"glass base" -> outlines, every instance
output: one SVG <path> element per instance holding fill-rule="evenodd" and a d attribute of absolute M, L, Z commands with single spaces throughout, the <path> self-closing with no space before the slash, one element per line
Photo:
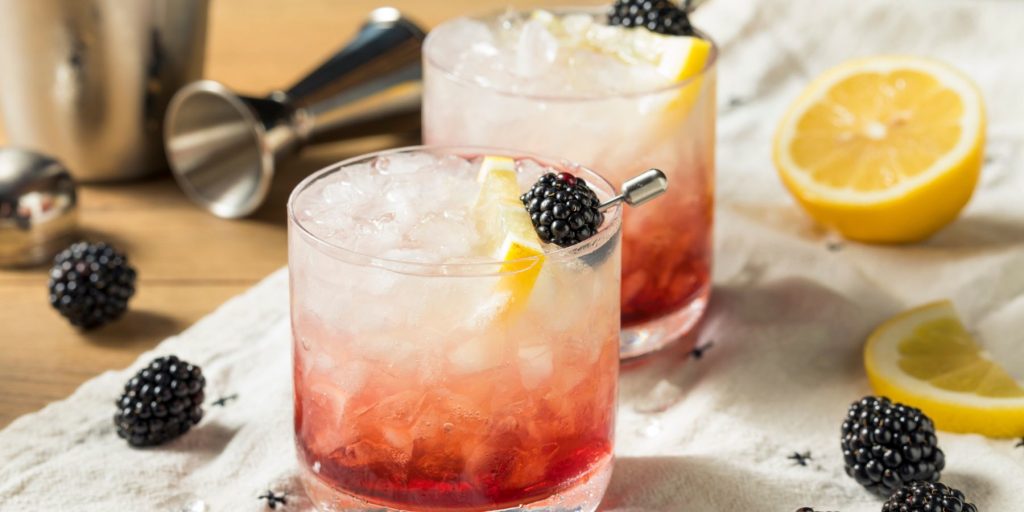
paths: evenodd
<path fill-rule="evenodd" d="M 306 468 L 302 473 L 301 480 L 306 493 L 320 512 L 439 512 L 444 511 L 475 512 L 526 512 L 530 511 L 559 512 L 596 512 L 610 481 L 613 465 L 612 456 L 607 458 L 597 463 L 590 472 L 582 477 L 572 486 L 542 500 L 509 508 L 497 509 L 463 508 L 410 508 L 396 509 L 374 504 L 331 487 Z"/>
<path fill-rule="evenodd" d="M 622 329 L 620 340 L 620 359 L 628 359 L 638 357 L 661 349 L 689 333 L 702 317 L 706 309 L 710 293 L 710 286 L 706 286 L 687 304 L 677 311 L 657 319 L 641 324 Z"/>

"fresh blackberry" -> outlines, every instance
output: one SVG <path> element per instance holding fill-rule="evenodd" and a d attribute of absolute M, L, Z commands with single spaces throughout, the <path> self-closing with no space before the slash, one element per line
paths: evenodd
<path fill-rule="evenodd" d="M 695 34 L 694 30 L 689 20 L 687 12 L 679 7 L 676 3 L 670 0 L 617 0 L 608 14 L 608 24 L 626 27 L 643 27 L 653 32 L 667 35 L 680 36 L 691 36 Z"/>
<path fill-rule="evenodd" d="M 868 396 L 852 404 L 842 425 L 841 443 L 845 464 L 846 473 L 867 489 L 883 497 L 887 497 L 904 485 L 913 481 L 937 482 L 945 465 L 944 454 L 938 447 L 933 422 L 918 409 L 893 402 L 886 398 Z"/>
<path fill-rule="evenodd" d="M 885 503 L 882 508 L 882 512 L 977 512 L 977 506 L 967 502 L 964 494 L 958 490 L 939 483 L 915 481 L 908 484 L 894 493 Z"/>
<path fill-rule="evenodd" d="M 105 243 L 77 242 L 58 254 L 50 271 L 49 290 L 49 300 L 52 306 L 73 325 L 85 329 L 95 328 L 118 318 L 125 312 L 129 300 L 135 292 L 136 273 L 124 255 Z"/>
<path fill-rule="evenodd" d="M 538 235 L 542 241 L 568 247 L 594 236 L 604 219 L 604 214 L 597 208 L 600 202 L 594 191 L 590 189 L 584 179 L 565 172 L 556 174 L 548 173 L 540 177 L 530 190 L 520 197 L 531 218 L 532 222 Z"/>
<path fill-rule="evenodd" d="M 183 434 L 200 421 L 203 415 L 203 408 L 205 379 L 200 368 L 171 355 L 157 358 L 140 371 L 125 384 L 124 392 L 116 402 L 118 409 L 114 417 L 117 434 L 131 445 L 136 447 L 158 445 Z"/>

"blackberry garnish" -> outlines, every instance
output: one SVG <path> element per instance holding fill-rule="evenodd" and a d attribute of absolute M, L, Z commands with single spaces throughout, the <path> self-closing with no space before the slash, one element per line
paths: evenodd
<path fill-rule="evenodd" d="M 841 444 L 843 452 L 846 473 L 867 489 L 883 497 L 887 497 L 904 485 L 913 481 L 937 482 L 945 465 L 944 454 L 938 447 L 933 421 L 918 409 L 893 402 L 886 398 L 868 396 L 851 405 L 842 426 Z"/>
<path fill-rule="evenodd" d="M 594 236 L 604 219 L 604 214 L 597 208 L 600 202 L 596 194 L 589 187 L 584 179 L 565 172 L 557 174 L 551 172 L 541 176 L 531 189 L 520 197 L 529 214 L 536 231 L 542 241 L 568 247 Z"/>
<path fill-rule="evenodd" d="M 667 35 L 680 36 L 691 36 L 695 34 L 687 13 L 671 0 L 617 0 L 608 15 L 608 24 L 626 27 L 643 27 L 653 32 Z"/>
<path fill-rule="evenodd" d="M 882 507 L 882 512 L 977 512 L 977 507 L 973 504 L 967 502 L 964 494 L 958 490 L 939 483 L 915 481 L 894 492 Z"/>
<path fill-rule="evenodd" d="M 200 421 L 203 415 L 203 408 L 205 379 L 200 368 L 172 355 L 155 359 L 128 381 L 124 388 L 124 392 L 117 402 L 118 412 L 113 416 L 118 436 L 127 440 L 129 444 L 136 447 L 159 445 L 184 433 Z"/>
<path fill-rule="evenodd" d="M 49 290 L 49 299 L 52 306 L 73 325 L 85 329 L 95 328 L 118 318 L 125 312 L 129 299 L 134 295 L 136 274 L 124 255 L 105 243 L 90 244 L 86 242 L 78 242 L 70 246 L 55 257 L 54 264 L 50 271 Z"/>

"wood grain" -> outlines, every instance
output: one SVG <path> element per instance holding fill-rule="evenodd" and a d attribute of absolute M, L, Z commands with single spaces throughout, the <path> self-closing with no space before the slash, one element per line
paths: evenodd
<path fill-rule="evenodd" d="M 284 207 L 288 191 L 306 174 L 336 160 L 377 148 L 415 142 L 386 137 L 313 149 L 283 166 L 267 205 L 252 218 L 239 221 L 220 220 L 198 209 L 186 200 L 169 177 L 122 185 L 83 187 L 80 194 L 82 235 L 90 239 L 110 241 L 126 251 L 139 272 L 138 292 L 125 319 L 86 335 L 75 331 L 49 307 L 46 297 L 46 268 L 13 271 L 0 269 L 0 428 L 19 416 L 66 396 L 82 382 L 105 370 L 122 368 L 172 334 L 177 333 L 286 262 Z M 304 0 L 296 3 L 277 0 L 213 0 L 211 6 L 206 75 L 242 92 L 260 93 L 286 86 L 346 41 L 372 8 L 387 5 L 396 6 L 427 27 L 459 14 L 493 11 L 510 4 L 520 7 L 589 4 L 593 1 L 397 0 L 387 3 L 363 0 Z"/>

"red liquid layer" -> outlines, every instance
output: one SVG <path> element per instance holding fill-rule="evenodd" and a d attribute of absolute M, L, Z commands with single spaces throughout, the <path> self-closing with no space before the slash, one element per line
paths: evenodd
<path fill-rule="evenodd" d="M 622 277 L 621 295 L 622 299 L 622 327 L 627 328 L 654 320 L 679 310 L 694 300 L 709 284 L 711 278 L 712 232 L 712 192 L 700 193 L 690 189 L 674 190 L 671 186 L 666 194 L 639 209 L 626 209 L 624 213 Z"/>
<path fill-rule="evenodd" d="M 616 340 L 609 340 L 598 359 L 588 370 L 571 368 L 576 377 L 566 379 L 556 370 L 550 384 L 531 389 L 522 388 L 515 365 L 481 374 L 446 378 L 444 385 L 428 388 L 385 376 L 386 367 L 365 387 L 344 399 L 345 390 L 337 390 L 337 397 L 324 393 L 322 375 L 306 375 L 299 352 L 296 356 L 295 383 L 295 420 L 297 448 L 303 463 L 325 483 L 343 493 L 379 505 L 400 509 L 466 511 L 501 509 L 541 500 L 577 483 L 611 455 L 618 353 Z"/>

